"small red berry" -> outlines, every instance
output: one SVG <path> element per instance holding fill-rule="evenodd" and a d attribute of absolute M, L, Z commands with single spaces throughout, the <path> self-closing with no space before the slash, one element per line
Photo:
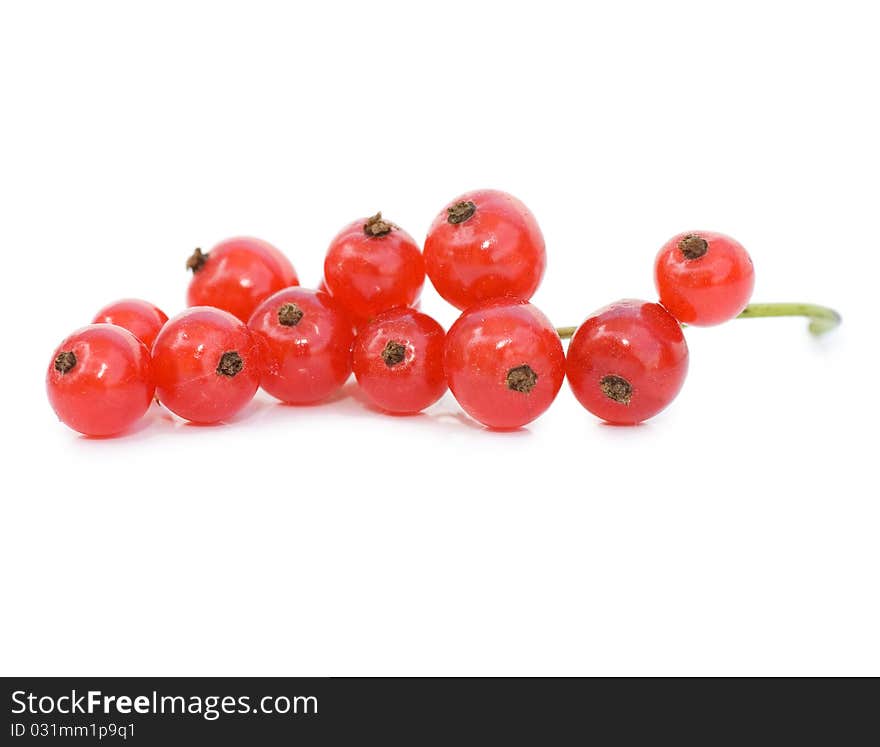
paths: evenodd
<path fill-rule="evenodd" d="M 533 304 L 507 299 L 495 299 L 478 305 L 465 311 L 450 329 L 447 337 L 444 361 L 449 387 L 461 406 L 471 417 L 492 428 L 511 429 L 520 427 L 534 420 L 550 406 L 560 389 L 564 376 L 565 358 L 560 338 L 550 321 Z"/>
<path fill-rule="evenodd" d="M 151 303 L 138 299 L 123 299 L 107 305 L 98 312 L 92 321 L 93 324 L 103 323 L 116 325 L 125 328 L 143 342 L 150 350 L 161 328 L 168 319 L 167 315 Z"/>
<path fill-rule="evenodd" d="M 525 205 L 513 196 L 497 190 L 478 190 L 461 195 L 440 212 L 431 225 L 425 244 L 425 258 L 427 273 L 439 294 L 458 309 L 464 309 L 482 301 L 499 297 L 510 297 L 528 301 L 538 288 L 545 270 L 546 258 L 544 238 L 534 217 Z"/>
<path fill-rule="evenodd" d="M 374 404 L 391 413 L 406 414 L 417 413 L 439 400 L 447 389 L 443 363 L 445 336 L 442 326 L 429 316 L 409 308 L 391 310 L 380 315 L 358 332 L 353 349 L 353 369 L 360 387 Z"/>
<path fill-rule="evenodd" d="M 659 304 L 636 300 L 622 300 L 600 309 L 585 320 L 572 338 L 567 355 L 566 370 L 568 381 L 577 399 L 588 410 L 611 424 L 633 425 L 654 416 L 670 404 L 682 387 L 688 367 L 688 348 L 679 323 Z"/>
<path fill-rule="evenodd" d="M 326 398 L 344 384 L 351 372 L 351 347 L 354 335 L 350 319 L 333 298 L 323 292 L 300 288 L 288 288 L 269 297 L 257 308 L 249 321 L 248 326 L 260 347 L 262 363 L 261 386 L 266 392 L 283 401 L 296 404 L 314 403 Z"/>
<path fill-rule="evenodd" d="M 423 256 L 417 244 L 409 234 L 377 213 L 370 218 L 356 220 L 341 230 L 330 244 L 324 263 L 324 281 L 329 292 L 351 315 L 357 322 L 367 321 L 383 311 L 396 307 L 413 305 L 419 297 L 424 283 L 425 272 Z"/>
<path fill-rule="evenodd" d="M 65 339 L 54 352 L 46 373 L 46 384 L 49 401 L 60 420 L 73 429 L 89 436 L 108 436 L 122 432 L 143 416 L 149 407 L 154 393 L 154 383 L 149 352 L 144 344 L 126 329 L 112 324 L 97 324 L 81 328 Z"/>
<path fill-rule="evenodd" d="M 680 322 L 698 326 L 715 325 L 736 317 L 748 304 L 754 285 L 754 270 L 751 258 L 741 244 L 725 234 L 706 231 L 681 233 L 668 241 L 658 252 L 655 262 L 655 281 L 662 305 Z"/>
<path fill-rule="evenodd" d="M 255 238 L 241 237 L 226 240 L 217 244 L 207 255 L 197 248 L 187 262 L 187 268 L 193 272 L 187 295 L 188 306 L 211 306 L 228 311 L 246 323 L 256 306 L 272 294 L 286 287 L 299 285 L 297 274 L 289 261 L 279 250 L 267 242 Z"/>
<path fill-rule="evenodd" d="M 258 387 L 261 365 L 258 347 L 246 325 L 230 313 L 211 307 L 193 307 L 172 318 L 159 333 L 152 351 L 157 397 L 164 406 L 186 420 L 206 424 L 229 419 L 251 401 Z"/>

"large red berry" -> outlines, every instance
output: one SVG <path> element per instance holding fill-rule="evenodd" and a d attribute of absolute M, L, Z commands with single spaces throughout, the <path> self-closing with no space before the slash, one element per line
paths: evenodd
<path fill-rule="evenodd" d="M 668 241 L 658 252 L 655 262 L 655 283 L 663 306 L 681 322 L 698 326 L 715 325 L 736 317 L 748 304 L 754 285 L 754 270 L 751 258 L 742 245 L 730 237 L 716 232 L 697 231 L 679 234 Z"/>
<path fill-rule="evenodd" d="M 128 330 L 144 343 L 150 350 L 157 335 L 169 317 L 157 307 L 146 301 L 138 299 L 124 299 L 109 304 L 101 309 L 95 316 L 91 323 L 99 323 L 114 324 Z"/>
<path fill-rule="evenodd" d="M 266 242 L 256 238 L 242 237 L 225 240 L 218 244 L 206 255 L 198 248 L 187 262 L 187 267 L 194 272 L 187 293 L 188 306 L 211 306 L 228 311 L 244 322 L 248 320 L 257 305 L 274 293 L 286 287 L 299 285 L 297 274 L 289 261 L 278 249 Z"/>
<path fill-rule="evenodd" d="M 372 217 L 354 221 L 341 230 L 330 244 L 324 263 L 324 281 L 329 292 L 358 322 L 370 319 L 385 310 L 414 304 L 419 297 L 424 283 L 425 271 L 422 253 L 412 237 L 396 225 L 386 220 L 378 213 Z"/>
<path fill-rule="evenodd" d="M 288 288 L 269 297 L 256 310 L 247 324 L 260 346 L 262 363 L 261 385 L 266 392 L 283 401 L 298 404 L 306 404 L 320 401 L 340 388 L 351 373 L 351 350 L 353 331 L 350 319 L 333 298 L 324 292 L 298 288 Z"/>
<path fill-rule="evenodd" d="M 565 358 L 560 338 L 550 321 L 533 304 L 506 299 L 498 299 L 480 304 L 464 312 L 450 329 L 447 337 L 444 361 L 449 387 L 463 409 L 473 418 L 490 427 L 504 429 L 518 428 L 534 420 L 550 406 L 560 389 L 564 376 Z"/>
<path fill-rule="evenodd" d="M 386 311 L 359 331 L 353 349 L 352 359 L 354 372 L 360 387 L 374 404 L 388 412 L 403 414 L 417 413 L 439 400 L 447 388 L 443 362 L 445 335 L 443 328 L 433 318 L 409 308 Z"/>
<path fill-rule="evenodd" d="M 261 365 L 258 347 L 246 325 L 228 312 L 208 307 L 194 307 L 183 312 L 166 323 L 155 341 L 152 353 L 157 397 L 163 405 L 181 417 L 192 422 L 207 424 L 229 419 L 251 401 L 258 387 Z"/>
<path fill-rule="evenodd" d="M 111 324 L 96 324 L 79 329 L 63 341 L 55 351 L 48 367 L 46 378 L 47 393 L 51 405 L 60 419 L 71 428 L 89 436 L 108 436 L 122 432 L 145 414 L 153 398 L 154 383 L 149 352 L 144 344 L 126 329 Z"/>
<path fill-rule="evenodd" d="M 572 338 L 567 355 L 566 372 L 572 390 L 579 401 L 587 410 L 610 423 L 624 425 L 636 424 L 657 414 L 671 402 L 681 389 L 688 367 L 688 349 L 679 323 L 659 304 L 636 300 L 622 300 L 601 309 L 586 319 Z"/>
<path fill-rule="evenodd" d="M 524 204 L 511 195 L 497 190 L 478 190 L 461 195 L 440 212 L 431 225 L 425 244 L 425 259 L 427 273 L 439 295 L 461 310 L 485 300 L 500 297 L 510 297 L 528 301 L 538 288 L 545 270 L 546 258 L 544 238 L 533 215 Z"/>

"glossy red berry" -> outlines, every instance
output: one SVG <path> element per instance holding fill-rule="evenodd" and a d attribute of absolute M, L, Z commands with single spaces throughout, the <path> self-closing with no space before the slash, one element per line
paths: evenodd
<path fill-rule="evenodd" d="M 154 383 L 149 352 L 144 344 L 127 330 L 115 325 L 97 324 L 81 328 L 65 339 L 54 352 L 46 373 L 46 384 L 49 401 L 60 420 L 73 429 L 89 436 L 107 436 L 121 433 L 144 415 L 149 407 L 154 393 Z"/>
<path fill-rule="evenodd" d="M 351 373 L 351 347 L 354 335 L 350 320 L 334 299 L 324 292 L 300 288 L 288 288 L 269 297 L 255 310 L 248 325 L 260 347 L 262 363 L 261 386 L 266 392 L 283 401 L 296 404 L 314 403 L 324 399 L 342 386 Z"/>
<path fill-rule="evenodd" d="M 538 288 L 545 270 L 546 258 L 544 238 L 533 215 L 524 204 L 511 195 L 497 190 L 478 190 L 461 195 L 440 212 L 431 225 L 425 244 L 425 259 L 427 273 L 439 294 L 458 309 L 464 309 L 482 301 L 499 297 L 510 297 L 527 301 Z"/>
<path fill-rule="evenodd" d="M 384 312 L 357 333 L 352 355 L 353 369 L 360 388 L 375 405 L 391 413 L 404 414 L 417 413 L 439 400 L 447 388 L 443 359 L 445 342 L 445 333 L 441 325 L 432 318 L 413 309 L 404 308 Z"/>
<path fill-rule="evenodd" d="M 576 397 L 587 410 L 610 423 L 624 425 L 633 425 L 654 416 L 670 404 L 682 387 L 688 367 L 688 348 L 679 323 L 659 304 L 636 300 L 622 300 L 600 309 L 585 320 L 577 330 L 569 346 L 566 365 L 567 378 Z"/>
<path fill-rule="evenodd" d="M 251 401 L 258 387 L 261 365 L 258 347 L 246 325 L 230 313 L 211 307 L 194 307 L 183 312 L 167 322 L 156 339 L 152 353 L 157 397 L 164 406 L 182 418 L 197 423 L 207 424 L 229 419 Z"/>
<path fill-rule="evenodd" d="M 386 220 L 379 213 L 369 218 L 356 220 L 341 230 L 330 244 L 324 263 L 324 281 L 329 292 L 358 322 L 368 321 L 381 312 L 392 308 L 413 305 L 420 296 L 425 276 L 423 255 L 413 238 L 399 227 Z"/>
<path fill-rule="evenodd" d="M 564 376 L 565 359 L 560 338 L 550 321 L 531 303 L 496 298 L 465 311 L 454 324 L 447 335 L 444 362 L 449 387 L 461 406 L 470 416 L 489 427 L 507 429 L 520 427 L 534 420 L 550 406 L 560 389 Z"/>
<path fill-rule="evenodd" d="M 93 324 L 103 323 L 116 325 L 125 328 L 143 342 L 150 350 L 157 335 L 168 318 L 159 308 L 146 301 L 138 299 L 124 299 L 109 304 L 101 309 L 92 320 Z"/>
<path fill-rule="evenodd" d="M 655 283 L 663 306 L 680 322 L 698 326 L 710 326 L 724 322 L 737 316 L 749 302 L 754 284 L 754 270 L 751 258 L 742 245 L 730 237 L 716 232 L 698 231 L 679 234 L 668 241 L 658 252 L 655 262 Z"/>
<path fill-rule="evenodd" d="M 274 293 L 286 287 L 299 285 L 297 274 L 289 261 L 279 250 L 267 242 L 255 238 L 241 237 L 226 240 L 218 244 L 206 255 L 198 248 L 187 262 L 187 268 L 193 272 L 187 295 L 188 306 L 211 306 L 228 311 L 246 323 L 257 305 Z"/>

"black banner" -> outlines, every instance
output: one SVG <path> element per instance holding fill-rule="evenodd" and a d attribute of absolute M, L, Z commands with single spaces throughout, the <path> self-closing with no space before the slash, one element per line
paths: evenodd
<path fill-rule="evenodd" d="M 27 745 L 55 741 L 71 744 L 209 744 L 215 741 L 251 744 L 286 743 L 308 745 L 377 743 L 417 745 L 443 737 L 451 742 L 497 744 L 500 740 L 553 745 L 592 741 L 626 743 L 649 737 L 714 743 L 719 737 L 789 741 L 796 732 L 826 737 L 833 743 L 850 743 L 873 710 L 876 684 L 849 680 L 845 693 L 839 680 L 470 679 L 406 678 L 402 679 L 240 678 L 3 678 L 2 683 L 8 717 L 3 743 Z"/>

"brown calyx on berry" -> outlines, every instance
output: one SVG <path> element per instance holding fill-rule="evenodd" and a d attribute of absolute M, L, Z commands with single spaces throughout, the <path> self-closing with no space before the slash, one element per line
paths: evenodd
<path fill-rule="evenodd" d="M 537 383 L 538 375 L 529 365 L 525 364 L 510 369 L 507 373 L 506 378 L 506 384 L 509 389 L 520 393 L 527 394 L 534 388 Z"/>
<path fill-rule="evenodd" d="M 191 256 L 187 259 L 186 268 L 194 273 L 198 272 L 204 265 L 209 257 L 209 253 L 203 253 L 200 248 L 196 248 Z"/>
<path fill-rule="evenodd" d="M 389 368 L 393 367 L 404 361 L 406 351 L 406 347 L 400 343 L 393 340 L 389 340 L 386 345 L 381 354 L 382 359 Z"/>
<path fill-rule="evenodd" d="M 66 374 L 75 367 L 77 363 L 77 359 L 75 355 L 72 351 L 62 351 L 56 356 L 54 363 L 54 368 L 62 374 Z"/>
<path fill-rule="evenodd" d="M 631 401 L 633 391 L 632 386 L 627 380 L 622 377 L 613 374 L 604 376 L 600 382 L 600 387 L 605 395 L 616 402 L 625 405 L 629 405 Z"/>
<path fill-rule="evenodd" d="M 300 307 L 294 303 L 284 303 L 279 309 L 277 314 L 278 322 L 283 326 L 292 327 L 298 325 L 305 314 Z"/>
<path fill-rule="evenodd" d="M 228 377 L 233 377 L 240 373 L 244 366 L 244 362 L 240 355 L 235 351 L 227 351 L 222 356 L 216 370 L 218 374 Z"/>
<path fill-rule="evenodd" d="M 688 234 L 678 242 L 678 246 L 685 258 L 689 260 L 695 260 L 705 255 L 708 250 L 708 242 L 702 237 L 696 234 Z"/>
<path fill-rule="evenodd" d="M 459 201 L 447 209 L 447 221 L 454 225 L 462 223 L 470 219 L 476 213 L 476 206 L 474 202 L 470 201 Z"/>
<path fill-rule="evenodd" d="M 367 236 L 372 237 L 380 237 L 389 234 L 396 226 L 390 222 L 383 219 L 381 211 L 368 219 L 364 225 L 364 231 Z"/>

